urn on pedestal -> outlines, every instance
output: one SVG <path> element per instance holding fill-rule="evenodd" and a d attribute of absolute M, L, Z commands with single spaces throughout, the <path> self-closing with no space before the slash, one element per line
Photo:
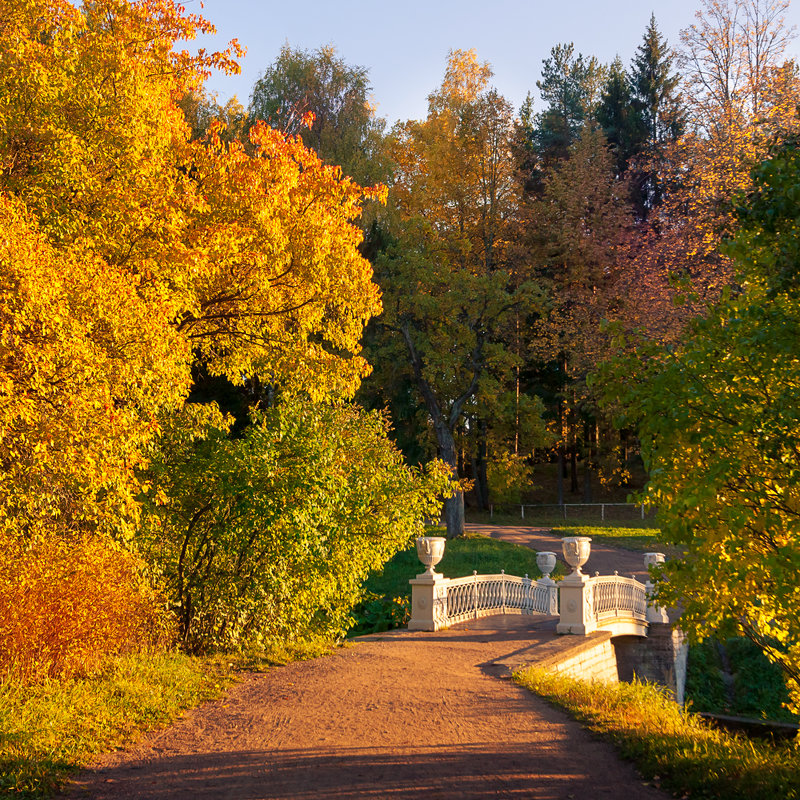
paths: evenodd
<path fill-rule="evenodd" d="M 556 553 L 549 551 L 538 551 L 536 557 L 537 566 L 542 573 L 542 577 L 541 581 L 545 583 L 552 583 L 552 579 L 550 578 L 550 574 L 556 566 Z"/>
<path fill-rule="evenodd" d="M 580 568 L 585 564 L 589 557 L 591 549 L 591 537 L 579 536 L 577 537 L 566 537 L 562 539 L 562 549 L 565 560 L 574 569 L 569 578 L 574 579 L 583 579 L 584 577 Z"/>
<path fill-rule="evenodd" d="M 419 578 L 427 578 L 433 580 L 443 577 L 435 572 L 434 568 L 442 559 L 444 554 L 446 541 L 445 537 L 436 537 L 422 536 L 416 538 L 416 546 L 418 558 L 427 568 L 424 572 L 417 576 Z"/>

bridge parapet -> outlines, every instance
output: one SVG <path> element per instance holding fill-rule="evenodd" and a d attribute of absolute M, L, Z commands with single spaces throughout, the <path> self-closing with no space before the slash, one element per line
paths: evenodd
<path fill-rule="evenodd" d="M 554 615 L 558 614 L 558 592 L 556 583 L 548 578 L 537 581 L 526 576 L 522 577 L 507 575 L 503 572 L 499 574 L 479 575 L 475 572 L 472 576 L 450 579 L 437 574 L 433 579 L 425 572 L 410 582 L 412 586 L 412 617 L 409 623 L 409 630 L 435 631 L 457 623 L 490 615 L 512 613 Z"/>
<path fill-rule="evenodd" d="M 418 553 L 429 569 L 412 580 L 412 613 L 409 630 L 435 631 L 457 623 L 489 615 L 511 613 L 559 616 L 557 633 L 587 635 L 599 630 L 611 631 L 613 635 L 629 635 L 646 636 L 649 622 L 667 622 L 665 611 L 647 603 L 653 585 L 618 575 L 588 577 L 579 569 L 588 559 L 590 546 L 588 537 L 567 537 L 563 544 L 564 557 L 573 568 L 573 572 L 557 584 L 548 576 L 555 562 L 553 553 L 543 553 L 540 564 L 546 573 L 539 581 L 505 574 L 478 575 L 449 579 L 435 572 L 431 563 L 432 545 L 418 539 Z M 664 559 L 662 554 L 649 553 L 645 557 L 645 564 L 658 563 Z M 437 543 L 439 560 L 444 551 L 444 539 Z"/>

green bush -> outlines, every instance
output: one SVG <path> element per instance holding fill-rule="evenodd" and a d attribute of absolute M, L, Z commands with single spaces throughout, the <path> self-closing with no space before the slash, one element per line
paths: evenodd
<path fill-rule="evenodd" d="M 180 421 L 166 434 L 152 467 L 153 494 L 162 504 L 154 503 L 139 541 L 155 571 L 159 571 L 178 618 L 183 644 L 189 651 L 256 646 L 275 639 L 295 640 L 310 636 L 340 637 L 349 625 L 351 610 L 361 597 L 363 579 L 424 529 L 422 520 L 439 511 L 441 494 L 449 488 L 446 472 L 437 462 L 427 474 L 407 467 L 387 435 L 387 423 L 383 416 L 346 405 L 320 405 L 290 400 L 255 417 L 240 439 L 231 438 L 223 421 L 210 415 L 201 426 Z"/>

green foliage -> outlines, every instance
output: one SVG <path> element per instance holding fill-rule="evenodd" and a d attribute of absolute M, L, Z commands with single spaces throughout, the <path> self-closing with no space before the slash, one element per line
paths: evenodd
<path fill-rule="evenodd" d="M 542 77 L 536 84 L 546 105 L 545 110 L 535 117 L 535 127 L 531 132 L 532 146 L 547 169 L 566 156 L 569 146 L 574 142 L 583 123 L 593 117 L 600 95 L 600 88 L 605 79 L 606 70 L 593 56 L 586 58 L 581 54 L 575 54 L 573 43 L 555 45 L 551 50 L 549 57 L 543 60 Z"/>
<path fill-rule="evenodd" d="M 381 153 L 382 133 L 385 121 L 375 116 L 368 71 L 365 67 L 348 65 L 337 53 L 335 47 L 328 45 L 313 51 L 292 48 L 285 44 L 276 60 L 268 67 L 253 88 L 250 105 L 250 118 L 263 120 L 272 126 L 287 133 L 300 135 L 305 145 L 314 150 L 326 163 L 340 166 L 344 173 L 365 186 L 386 180 L 386 165 Z M 303 117 L 310 113 L 315 116 L 311 125 L 303 125 Z"/>
<path fill-rule="evenodd" d="M 352 612 L 354 623 L 348 631 L 348 636 L 356 636 L 382 632 L 406 626 L 410 618 L 411 612 L 410 598 L 406 596 L 390 597 L 370 592 L 365 594 L 361 601 L 355 606 Z"/>
<path fill-rule="evenodd" d="M 746 638 L 731 638 L 724 642 L 714 639 L 708 639 L 690 647 L 686 683 L 686 695 L 693 711 L 702 711 L 763 719 L 795 722 L 797 717 L 788 713 L 785 707 L 788 699 L 785 683 L 780 669 L 766 658 L 760 648 Z"/>
<path fill-rule="evenodd" d="M 656 686 L 636 683 L 615 685 L 581 681 L 542 670 L 528 669 L 514 675 L 517 682 L 561 707 L 594 732 L 611 741 L 624 757 L 632 759 L 645 779 L 677 796 L 725 800 L 772 800 L 777 797 L 794 800 L 800 796 L 800 748 L 797 743 L 783 744 L 749 741 L 713 728 L 684 710 Z"/>
<path fill-rule="evenodd" d="M 491 489 L 491 498 L 493 503 L 502 504 L 520 503 L 523 491 L 531 490 L 532 486 L 533 469 L 524 458 L 514 453 L 503 450 L 499 450 L 494 453 L 488 465 L 488 478 Z"/>
<path fill-rule="evenodd" d="M 289 400 L 254 417 L 241 438 L 228 438 L 226 421 L 208 414 L 194 429 L 187 418 L 175 420 L 151 468 L 156 503 L 139 540 L 140 548 L 163 575 L 164 588 L 178 616 L 182 641 L 193 651 L 211 647 L 240 648 L 277 638 L 295 640 L 314 635 L 337 637 L 348 627 L 350 610 L 360 597 L 362 580 L 423 529 L 423 518 L 437 512 L 448 483 L 437 461 L 424 473 L 406 467 L 397 449 L 388 441 L 386 419 L 350 406 L 325 406 Z"/>
<path fill-rule="evenodd" d="M 646 491 L 648 501 L 659 508 L 665 540 L 685 548 L 685 558 L 668 562 L 657 594 L 664 605 L 682 604 L 681 624 L 697 640 L 716 632 L 727 638 L 740 632 L 754 640 L 785 673 L 794 711 L 800 710 L 800 587 L 800 471 L 796 463 L 800 445 L 800 361 L 796 350 L 800 334 L 800 297 L 794 277 L 798 245 L 794 199 L 799 192 L 797 147 L 790 143 L 756 172 L 756 190 L 741 213 L 743 232 L 725 248 L 741 267 L 741 291 L 724 299 L 692 327 L 679 348 L 664 350 L 653 346 L 642 349 L 639 381 L 631 381 L 632 365 L 624 360 L 606 372 L 608 395 L 621 396 L 631 420 L 637 420 L 651 479 Z"/>
<path fill-rule="evenodd" d="M 399 371 L 415 385 L 417 400 L 427 413 L 418 417 L 428 434 L 435 434 L 439 455 L 456 475 L 458 464 L 455 432 L 469 414 L 482 420 L 482 447 L 486 445 L 485 421 L 509 387 L 512 371 L 519 359 L 508 343 L 518 317 L 541 307 L 543 293 L 518 270 L 511 242 L 514 221 L 518 218 L 520 191 L 516 166 L 510 154 L 514 120 L 509 103 L 487 85 L 492 72 L 487 64 L 479 62 L 474 51 L 451 51 L 443 83 L 429 98 L 428 118 L 397 125 L 387 143 L 396 169 L 389 200 L 396 217 L 391 242 L 376 261 L 376 274 L 383 293 L 384 312 L 375 325 L 371 351 L 378 381 L 382 367 L 391 372 L 390 382 L 396 384 Z M 445 506 L 450 537 L 463 533 L 463 497 L 459 491 Z M 536 403 L 526 407 L 536 415 Z"/>

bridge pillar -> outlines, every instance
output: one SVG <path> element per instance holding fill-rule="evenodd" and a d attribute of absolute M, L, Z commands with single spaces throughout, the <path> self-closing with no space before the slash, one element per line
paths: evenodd
<path fill-rule="evenodd" d="M 560 617 L 557 627 L 557 634 L 568 634 L 587 635 L 597 630 L 597 625 L 592 612 L 590 589 L 591 578 L 581 573 L 574 572 L 558 583 L 560 595 Z"/>
<path fill-rule="evenodd" d="M 408 624 L 408 630 L 427 631 L 436 631 L 446 626 L 447 610 L 447 591 L 448 579 L 440 574 L 434 572 L 432 576 L 426 573 L 422 573 L 409 582 L 412 587 L 412 601 L 411 618 Z"/>

